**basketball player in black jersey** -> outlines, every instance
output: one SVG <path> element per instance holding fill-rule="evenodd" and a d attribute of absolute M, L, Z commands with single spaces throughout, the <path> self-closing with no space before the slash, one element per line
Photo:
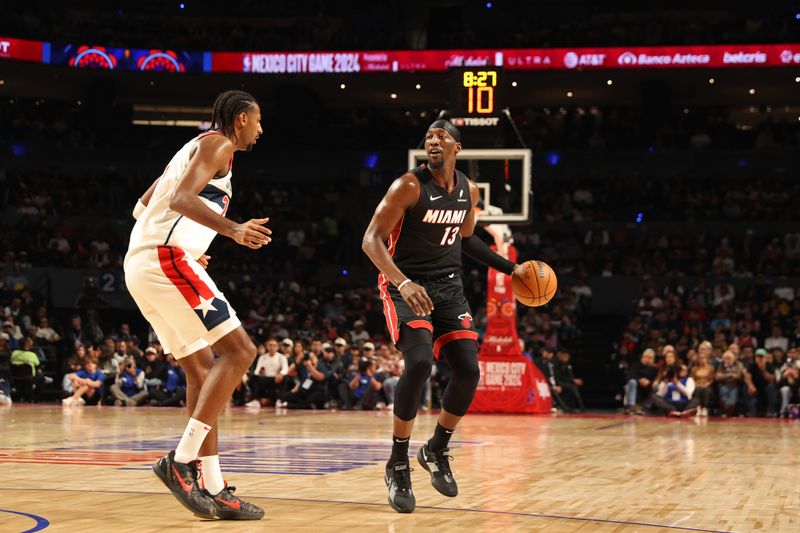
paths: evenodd
<path fill-rule="evenodd" d="M 479 379 L 477 335 L 460 277 L 462 251 L 478 261 L 508 274 L 517 266 L 491 251 L 483 241 L 473 235 L 479 190 L 464 174 L 455 169 L 457 154 L 461 151 L 460 132 L 447 120 L 437 120 L 428 129 L 424 140 L 428 162 L 395 180 L 376 210 L 363 238 L 362 248 L 380 271 L 379 284 L 387 325 L 393 340 L 404 355 L 405 369 L 395 392 L 393 446 L 385 475 L 390 505 L 398 512 L 409 513 L 415 510 L 415 499 L 412 492 L 408 448 L 413 423 L 420 405 L 423 388 L 430 375 L 434 358 L 445 357 L 452 368 L 452 376 L 442 398 L 442 409 L 433 437 L 418 451 L 417 458 L 423 468 L 430 473 L 433 487 L 445 496 L 455 497 L 458 491 L 449 463 L 448 440 L 471 404 Z"/>

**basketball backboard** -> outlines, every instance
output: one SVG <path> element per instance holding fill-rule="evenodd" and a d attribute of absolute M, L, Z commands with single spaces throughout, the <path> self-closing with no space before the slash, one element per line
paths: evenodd
<path fill-rule="evenodd" d="M 490 214 L 485 210 L 477 217 L 480 223 L 502 223 L 512 225 L 526 224 L 530 221 L 532 204 L 531 175 L 531 163 L 532 155 L 530 149 L 463 149 L 458 156 L 457 168 L 461 171 L 479 187 L 484 206 L 494 206 L 502 210 L 502 214 Z M 408 168 L 414 168 L 427 161 L 426 153 L 422 148 L 408 151 Z"/>

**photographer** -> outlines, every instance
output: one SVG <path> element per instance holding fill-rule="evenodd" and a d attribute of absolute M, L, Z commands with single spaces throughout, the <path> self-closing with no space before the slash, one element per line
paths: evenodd
<path fill-rule="evenodd" d="M 300 351 L 294 355 L 294 359 L 288 370 L 288 376 L 294 377 L 297 383 L 286 399 L 287 407 L 293 409 L 318 409 L 324 407 L 326 395 L 326 383 L 329 377 L 329 371 L 323 360 L 318 359 L 313 353 L 305 353 Z"/>
<path fill-rule="evenodd" d="M 337 357 L 335 349 L 331 344 L 326 342 L 322 344 L 322 348 L 323 360 L 329 371 L 329 376 L 327 386 L 327 400 L 330 402 L 338 402 L 339 407 L 345 404 L 346 397 L 343 397 L 339 391 L 339 386 L 343 384 L 347 385 L 346 378 L 347 372 L 341 360 Z"/>
<path fill-rule="evenodd" d="M 167 354 L 166 358 L 167 362 L 164 373 L 163 385 L 153 388 L 147 387 L 151 398 L 150 404 L 154 406 L 184 406 L 186 397 L 186 380 L 185 373 L 172 354 Z"/>
<path fill-rule="evenodd" d="M 159 356 L 157 350 L 153 347 L 148 347 L 145 352 L 145 359 L 143 363 L 143 370 L 145 374 L 145 383 L 149 390 L 163 386 L 163 382 L 165 378 L 166 364 Z"/>
<path fill-rule="evenodd" d="M 115 398 L 115 405 L 134 406 L 140 405 L 144 400 L 148 398 L 148 393 L 145 389 L 145 374 L 141 369 L 137 368 L 135 358 L 129 356 L 125 358 L 124 363 L 117 377 L 115 382 L 110 389 Z"/>
<path fill-rule="evenodd" d="M 696 399 L 692 401 L 695 385 L 693 378 L 688 375 L 688 368 L 684 365 L 668 367 L 663 380 L 659 385 L 656 393 L 653 398 L 653 403 L 656 408 L 671 416 L 685 416 L 689 414 L 693 414 L 695 407 L 700 402 Z"/>
<path fill-rule="evenodd" d="M 376 379 L 375 372 L 377 366 L 374 360 L 362 356 L 358 361 L 357 371 L 352 373 L 348 383 L 343 383 L 339 385 L 339 393 L 344 403 L 342 409 L 349 410 L 354 408 L 364 410 L 375 410 L 378 397 L 377 392 L 381 390 L 382 386 L 381 382 Z"/>

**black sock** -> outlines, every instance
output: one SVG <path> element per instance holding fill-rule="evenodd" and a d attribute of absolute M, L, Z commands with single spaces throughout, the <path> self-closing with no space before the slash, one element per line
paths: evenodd
<path fill-rule="evenodd" d="M 388 462 L 391 465 L 397 463 L 408 463 L 408 452 L 410 437 L 400 438 L 396 436 L 393 436 L 392 443 L 392 450 L 390 458 Z"/>
<path fill-rule="evenodd" d="M 432 437 L 427 444 L 430 451 L 437 452 L 448 447 L 449 441 L 455 429 L 447 429 L 438 423 Z"/>

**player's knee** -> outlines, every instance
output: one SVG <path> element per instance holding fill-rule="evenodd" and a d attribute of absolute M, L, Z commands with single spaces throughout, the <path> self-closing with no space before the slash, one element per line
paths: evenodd
<path fill-rule="evenodd" d="M 419 357 L 409 361 L 407 357 L 406 364 L 406 372 L 410 377 L 416 381 L 427 381 L 431 374 L 432 368 L 432 360 L 429 358 L 425 358 Z"/>
<path fill-rule="evenodd" d="M 225 359 L 226 364 L 233 365 L 237 368 L 239 368 L 244 372 L 252 363 L 255 359 L 257 352 L 256 348 L 252 341 L 246 333 L 242 332 L 241 334 L 232 335 L 226 339 L 224 343 L 216 346 L 219 352 L 221 357 Z"/>
<path fill-rule="evenodd" d="M 202 367 L 196 366 L 190 367 L 184 367 L 185 372 L 187 381 L 193 384 L 202 384 L 205 380 L 208 374 L 208 370 Z"/>
<path fill-rule="evenodd" d="M 471 386 L 476 387 L 480 379 L 480 369 L 476 358 L 463 366 L 463 367 L 459 372 L 459 378 L 463 380 L 467 384 Z"/>
<path fill-rule="evenodd" d="M 249 367 L 255 359 L 257 353 L 257 349 L 250 339 L 247 339 L 237 351 L 235 355 L 236 363 L 244 369 L 249 368 Z"/>
<path fill-rule="evenodd" d="M 477 357 L 477 346 L 474 341 L 465 339 L 457 341 L 448 347 L 450 355 L 454 355 L 449 360 L 453 373 L 453 377 L 460 382 L 472 386 L 477 386 L 480 378 L 480 369 Z"/>

